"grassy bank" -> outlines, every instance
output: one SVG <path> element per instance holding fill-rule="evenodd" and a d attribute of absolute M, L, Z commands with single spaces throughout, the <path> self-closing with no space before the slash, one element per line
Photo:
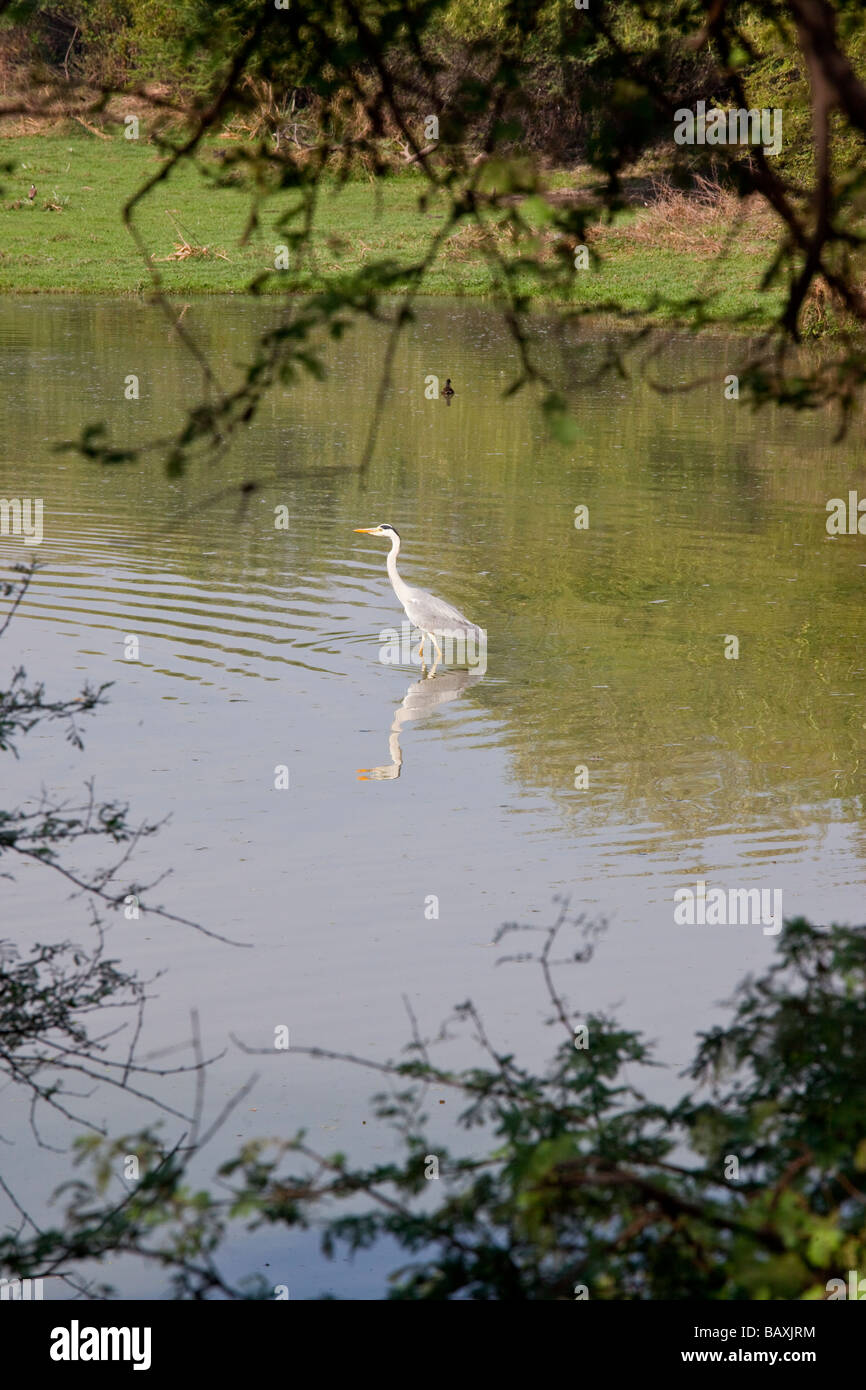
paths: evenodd
<path fill-rule="evenodd" d="M 162 156 L 146 141 L 128 141 L 119 133 L 107 140 L 82 133 L 10 138 L 0 141 L 0 157 L 6 167 L 0 199 L 0 291 L 27 293 L 141 293 L 152 284 L 145 262 L 120 217 L 124 201 L 159 168 Z M 711 283 L 720 315 L 729 319 L 750 312 L 766 323 L 778 304 L 777 296 L 759 294 L 758 286 L 770 245 L 761 223 L 747 224 L 721 266 L 714 263 L 727 231 L 725 208 L 695 208 L 692 220 L 664 215 L 659 203 L 645 209 L 643 202 L 613 228 L 600 229 L 590 240 L 602 263 L 574 273 L 572 289 L 564 295 L 579 305 L 601 307 L 614 300 L 631 312 L 655 312 L 661 317 L 685 316 L 687 302 Z M 155 189 L 138 210 L 138 228 L 168 290 L 179 295 L 242 292 L 257 274 L 274 268 L 275 247 L 284 240 L 275 225 L 296 198 L 291 192 L 272 196 L 262 205 L 259 229 L 246 245 L 240 244 L 250 209 L 249 188 L 218 185 L 221 169 L 216 141 L 202 160 L 207 176 L 186 165 Z M 311 253 L 303 263 L 272 277 L 270 289 L 310 289 L 351 273 L 372 261 L 393 258 L 409 266 L 423 256 L 444 214 L 435 204 L 419 212 L 420 174 L 408 172 L 373 185 L 365 178 L 329 187 L 320 199 Z M 484 296 L 496 289 L 477 228 L 465 227 L 447 241 L 425 280 L 426 294 Z M 504 255 L 513 253 L 504 232 L 495 241 Z M 575 179 L 560 174 L 551 183 L 572 186 Z M 31 184 L 38 190 L 32 202 L 27 197 Z M 527 293 L 541 293 L 529 281 Z"/>

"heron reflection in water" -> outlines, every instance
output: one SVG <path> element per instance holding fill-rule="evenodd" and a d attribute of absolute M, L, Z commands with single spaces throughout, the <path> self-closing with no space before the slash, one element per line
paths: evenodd
<path fill-rule="evenodd" d="M 358 769 L 358 780 L 391 780 L 400 776 L 403 758 L 400 742 L 400 733 L 405 724 L 424 717 L 439 705 L 457 699 L 466 689 L 480 681 L 483 677 L 476 671 L 465 669 L 432 676 L 424 676 L 410 683 L 405 696 L 395 713 L 389 736 L 389 751 L 391 763 L 376 767 Z"/>

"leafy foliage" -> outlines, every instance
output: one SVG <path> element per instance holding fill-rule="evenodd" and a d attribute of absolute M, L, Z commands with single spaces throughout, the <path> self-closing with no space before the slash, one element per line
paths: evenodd
<path fill-rule="evenodd" d="M 68 78 L 0 106 L 0 113 L 104 114 L 113 95 L 147 100 L 172 120 L 150 133 L 164 158 L 123 209 L 155 291 L 174 322 L 159 270 L 137 223 L 144 200 L 182 164 L 196 167 L 207 185 L 244 187 L 251 198 L 243 242 L 259 233 L 265 205 L 279 204 L 277 231 L 291 261 L 252 281 L 252 292 L 285 284 L 289 292 L 282 328 L 263 337 L 242 389 L 223 392 L 201 348 L 177 325 L 205 371 L 206 392 L 174 439 L 152 441 L 176 475 L 194 454 L 217 459 L 237 428 L 248 426 L 271 387 L 326 370 L 318 333 L 344 332 L 359 315 L 389 317 L 394 330 L 377 399 L 383 401 L 399 336 L 429 270 L 454 234 L 473 228 L 515 344 L 516 373 L 510 389 L 538 386 L 555 436 L 567 442 L 570 428 L 531 348 L 530 289 L 561 305 L 565 320 L 601 310 L 628 318 L 619 303 L 584 295 L 575 250 L 591 243 L 595 265 L 604 264 L 604 247 L 590 236 L 628 207 L 642 166 L 675 187 L 712 177 L 734 192 L 744 207 L 756 197 L 772 214 L 774 233 L 767 241 L 763 290 L 782 299 L 774 331 L 745 351 L 738 372 L 741 396 L 811 410 L 832 403 L 843 431 L 866 374 L 861 335 L 866 309 L 862 291 L 866 91 L 859 5 L 847 0 L 833 8 L 824 0 L 680 1 L 599 0 L 586 10 L 542 0 L 476 8 L 461 0 L 377 0 L 360 8 L 353 0 L 294 0 L 285 10 L 250 0 L 170 7 L 155 0 L 75 0 L 76 41 L 102 70 L 89 106 L 75 106 Z M 324 193 L 361 174 L 378 187 L 407 166 L 418 176 L 418 217 L 434 208 L 440 219 L 420 260 L 385 256 L 335 280 L 308 308 L 298 309 L 291 296 L 302 289 Z M 783 155 L 778 161 L 759 144 L 679 145 L 673 138 L 675 113 L 699 100 L 745 111 L 765 104 L 783 114 Z M 735 218 L 700 295 L 675 309 L 696 330 L 715 322 L 713 283 L 725 274 L 726 251 L 739 234 Z M 112 462 L 137 457 L 137 451 L 113 445 L 90 425 L 78 444 L 87 457 Z M 588 163 L 587 178 L 561 198 L 548 173 L 579 158 Z M 804 337 L 833 328 L 833 347 L 817 365 L 792 352 Z M 169 94 L 147 90 L 141 74 L 157 77 L 156 53 L 168 64 Z M 661 295 L 650 311 L 670 314 L 674 303 Z M 375 425 L 358 467 L 363 473 L 375 443 Z M 209 142 L 226 137 L 214 169 Z M 625 347 L 608 369 L 625 371 Z M 8 10 L 19 21 L 27 9 L 20 2 Z M 403 299 L 395 311 L 386 300 L 398 290 Z"/>
<path fill-rule="evenodd" d="M 249 1142 L 218 1170 L 219 1194 L 192 1186 L 193 1144 L 165 1152 L 153 1130 L 113 1141 L 87 1138 L 78 1147 L 94 1176 L 73 1183 L 63 1228 L 0 1244 L 0 1259 L 23 1276 L 37 1271 L 47 1258 L 53 1268 L 74 1270 L 78 1258 L 122 1251 L 156 1261 L 173 1274 L 176 1296 L 268 1297 L 263 1276 L 234 1285 L 220 1270 L 220 1252 L 234 1222 L 320 1228 L 324 1253 L 364 1251 L 386 1236 L 403 1248 L 410 1261 L 391 1277 L 391 1299 L 823 1299 L 828 1280 L 864 1266 L 866 1243 L 862 1182 L 866 1145 L 860 1101 L 865 1068 L 866 928 L 818 928 L 801 919 L 785 923 L 777 960 L 761 977 L 744 982 L 730 1022 L 703 1035 L 689 1074 L 709 1096 L 688 1095 L 670 1107 L 649 1100 L 631 1078 L 656 1062 L 647 1042 L 609 1017 L 589 1013 L 576 1025 L 553 979 L 566 964 L 590 960 L 598 930 L 569 920 L 564 905 L 536 959 L 547 981 L 558 1042 L 544 1071 L 536 1072 L 493 1045 L 473 1004 L 461 1005 L 453 1021 L 472 1030 L 480 1055 L 478 1065 L 456 1072 L 436 1065 L 431 1050 L 450 1036 L 448 1026 L 431 1042 L 414 1030 L 405 1061 L 372 1065 L 390 1084 L 375 1100 L 376 1115 L 395 1130 L 403 1156 L 362 1168 L 342 1154 L 316 1154 L 301 1133 L 290 1140 Z M 427 1137 L 429 1089 L 447 1088 L 462 1100 L 460 1128 L 484 1133 L 487 1150 L 483 1157 L 447 1151 Z M 138 1153 L 145 1175 L 119 1204 L 99 1204 L 122 1154 Z M 551 952 L 568 932 L 578 932 L 578 947 L 556 962 Z"/>

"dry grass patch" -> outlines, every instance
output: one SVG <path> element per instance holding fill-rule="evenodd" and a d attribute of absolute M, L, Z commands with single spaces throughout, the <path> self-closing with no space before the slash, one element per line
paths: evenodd
<path fill-rule="evenodd" d="M 448 238 L 442 249 L 441 256 L 445 261 L 467 262 L 486 256 L 497 256 L 507 260 L 515 255 L 531 253 L 540 264 L 547 264 L 558 258 L 572 259 L 577 243 L 573 237 L 563 237 L 559 231 L 541 228 L 530 233 L 520 229 L 509 218 L 499 222 L 474 223 L 466 224 Z M 595 233 L 589 229 L 585 241 L 590 244 Z"/>
<path fill-rule="evenodd" d="M 175 261 L 182 261 L 192 258 L 204 259 L 213 258 L 229 260 L 227 253 L 220 249 L 189 240 L 183 229 L 170 211 L 166 210 L 166 214 L 174 225 L 179 239 L 174 242 L 174 251 L 164 256 L 150 258 L 154 261 L 164 262 Z"/>
<path fill-rule="evenodd" d="M 762 250 L 778 233 L 778 220 L 758 194 L 743 199 L 710 178 L 699 177 L 691 189 L 679 189 L 666 180 L 653 179 L 645 206 L 627 226 L 598 227 L 601 239 L 626 240 L 631 244 L 670 250 L 696 258 L 710 258 L 718 255 L 733 237 L 740 252 Z"/>
<path fill-rule="evenodd" d="M 698 260 L 715 258 L 732 242 L 740 253 L 764 250 L 778 233 L 778 219 L 757 194 L 745 199 L 711 179 L 699 177 L 690 189 L 679 189 L 666 180 L 653 179 L 649 181 L 643 206 L 633 205 L 636 215 L 625 222 L 591 224 L 586 230 L 585 244 L 626 243 L 631 247 L 672 251 Z M 507 221 L 466 225 L 449 238 L 442 252 L 446 260 L 466 261 L 494 251 L 503 256 L 515 250 L 518 238 L 513 223 Z M 574 248 L 556 233 L 543 228 L 535 234 L 537 256 L 543 262 L 573 252 Z M 579 201 L 579 196 L 569 190 L 556 201 Z"/>
<path fill-rule="evenodd" d="M 493 221 L 482 224 L 475 222 L 465 224 L 449 237 L 443 245 L 441 253 L 442 259 L 461 262 L 478 259 L 479 255 L 502 254 L 514 250 L 516 243 L 515 229 L 510 222 L 498 223 Z"/>

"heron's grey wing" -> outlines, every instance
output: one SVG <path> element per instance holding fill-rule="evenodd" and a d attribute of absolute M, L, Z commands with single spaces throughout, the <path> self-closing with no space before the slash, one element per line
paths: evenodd
<path fill-rule="evenodd" d="M 422 601 L 417 604 L 418 616 L 411 615 L 416 625 L 434 632 L 466 629 L 475 630 L 476 626 L 457 609 L 445 601 L 431 594 L 424 594 Z"/>

